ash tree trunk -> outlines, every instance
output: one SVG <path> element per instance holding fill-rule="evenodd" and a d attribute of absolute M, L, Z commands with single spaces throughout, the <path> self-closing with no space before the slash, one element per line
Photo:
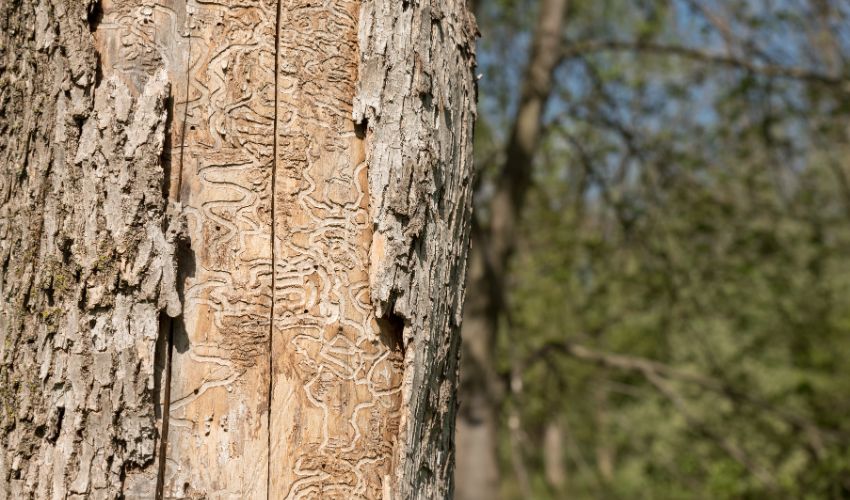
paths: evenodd
<path fill-rule="evenodd" d="M 475 103 L 474 62 L 475 25 L 463 1 L 327 0 L 130 1 L 8 0 L 0 4 L 0 297 L 0 436 L 0 498 L 436 498 L 452 496 L 458 353 L 471 205 L 471 142 Z"/>

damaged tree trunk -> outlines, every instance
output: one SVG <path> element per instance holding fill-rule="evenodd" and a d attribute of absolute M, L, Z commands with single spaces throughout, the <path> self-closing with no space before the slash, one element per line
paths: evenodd
<path fill-rule="evenodd" d="M 216 3 L 190 0 L 71 2 L 67 0 L 9 0 L 0 4 L 0 203 L 0 337 L 0 436 L 0 498 L 438 498 L 452 495 L 453 435 L 460 322 L 471 206 L 471 138 L 474 115 L 474 24 L 462 0 L 421 2 L 381 0 L 230 0 Z"/>

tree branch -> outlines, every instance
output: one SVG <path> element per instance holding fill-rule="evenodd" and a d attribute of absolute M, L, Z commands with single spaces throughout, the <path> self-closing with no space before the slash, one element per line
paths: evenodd
<path fill-rule="evenodd" d="M 698 418 L 690 411 L 681 395 L 672 388 L 668 381 L 654 372 L 643 373 L 649 382 L 660 392 L 671 401 L 690 426 L 716 442 L 719 447 L 746 469 L 767 488 L 771 490 L 777 490 L 777 485 L 775 478 L 763 467 L 752 460 L 738 444 L 713 430 L 702 420 Z"/>
<path fill-rule="evenodd" d="M 787 412 L 760 398 L 740 391 L 717 379 L 677 369 L 666 364 L 640 357 L 624 355 L 595 350 L 569 341 L 559 342 L 553 341 L 545 344 L 526 357 L 520 368 L 524 371 L 553 352 L 565 354 L 573 358 L 598 364 L 603 367 L 638 373 L 651 382 L 653 377 L 662 377 L 694 384 L 706 390 L 720 394 L 734 401 L 740 401 L 774 414 L 789 424 L 792 428 L 804 432 L 818 442 L 823 436 L 835 441 L 846 441 L 850 438 L 841 431 L 822 428 L 805 417 Z"/>
<path fill-rule="evenodd" d="M 769 77 L 778 78 L 794 79 L 827 85 L 839 85 L 847 83 L 847 79 L 833 76 L 802 68 L 759 63 L 749 60 L 729 55 L 711 52 L 695 48 L 676 45 L 669 45 L 646 41 L 610 40 L 600 39 L 598 40 L 587 40 L 569 43 L 562 53 L 562 58 L 566 60 L 593 53 L 608 52 L 635 52 L 680 57 L 710 64 L 725 66 L 744 70 Z"/>

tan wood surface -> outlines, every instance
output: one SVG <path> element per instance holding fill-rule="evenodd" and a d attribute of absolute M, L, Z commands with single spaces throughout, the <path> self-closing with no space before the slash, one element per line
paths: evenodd
<path fill-rule="evenodd" d="M 186 32 L 190 37 L 187 55 L 188 71 L 182 149 L 175 157 L 182 172 L 179 195 L 187 221 L 192 254 L 182 256 L 184 306 L 183 323 L 174 326 L 171 372 L 170 411 L 166 452 L 165 496 L 186 497 L 203 494 L 208 498 L 265 498 L 268 481 L 269 324 L 272 310 L 271 196 L 273 169 L 274 84 L 275 34 L 277 2 L 267 0 L 212 2 L 189 0 L 186 6 Z"/>
<path fill-rule="evenodd" d="M 169 197 L 181 202 L 189 237 L 188 251 L 179 256 L 184 302 L 183 319 L 171 325 L 170 383 L 163 488 L 163 496 L 225 498 L 378 497 L 389 484 L 400 413 L 401 351 L 393 332 L 381 333 L 369 297 L 369 251 L 372 239 L 364 133 L 357 133 L 351 116 L 358 62 L 356 1 L 160 1 L 148 6 L 122 2 L 106 4 L 104 32 L 108 67 L 133 66 L 136 51 L 154 52 L 153 61 L 167 68 L 172 89 Z"/>
<path fill-rule="evenodd" d="M 380 498 L 393 476 L 392 458 L 399 426 L 402 356 L 391 335 L 381 335 L 369 295 L 369 251 L 372 239 L 364 135 L 357 132 L 351 116 L 357 70 L 357 18 L 359 1 L 335 0 L 327 2 L 284 1 L 280 20 L 278 66 L 278 141 L 274 201 L 274 243 L 275 279 L 272 351 L 271 458 L 270 489 L 282 498 Z"/>

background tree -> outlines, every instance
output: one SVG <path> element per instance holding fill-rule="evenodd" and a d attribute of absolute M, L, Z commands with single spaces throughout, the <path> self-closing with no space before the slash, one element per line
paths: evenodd
<path fill-rule="evenodd" d="M 539 144 L 544 110 L 553 87 L 553 72 L 560 57 L 559 50 L 567 0 L 546 0 L 541 3 L 533 38 L 529 62 L 524 74 L 519 99 L 505 148 L 505 155 L 493 184 L 493 192 L 487 206 L 488 224 L 474 226 L 469 278 L 472 293 L 465 306 L 463 354 L 464 368 L 461 372 L 461 390 L 467 397 L 460 410 L 458 421 L 458 476 L 464 478 L 456 487 L 459 498 L 494 498 L 498 491 L 498 464 L 496 458 L 497 426 L 501 391 L 494 368 L 493 351 L 495 336 L 502 316 L 508 264 L 514 251 L 518 224 L 531 182 L 531 164 Z"/>
<path fill-rule="evenodd" d="M 495 403 L 501 492 L 507 498 L 692 498 L 789 497 L 842 498 L 848 495 L 847 427 L 843 421 L 847 374 L 842 361 L 847 351 L 847 187 L 848 57 L 847 7 L 839 1 L 692 2 L 682 1 L 610 2 L 571 1 L 560 37 L 559 58 L 535 153 L 522 164 L 532 179 L 510 240 L 517 246 L 497 289 L 471 287 L 469 305 L 499 295 L 492 303 L 490 384 Z M 480 176 L 476 211 L 484 239 L 473 241 L 473 252 L 487 249 L 501 183 L 521 100 L 523 67 L 539 34 L 528 13 L 543 11 L 544 2 L 483 2 L 478 9 L 482 33 L 481 119 L 476 140 Z M 461 409 L 477 396 L 461 393 Z"/>

